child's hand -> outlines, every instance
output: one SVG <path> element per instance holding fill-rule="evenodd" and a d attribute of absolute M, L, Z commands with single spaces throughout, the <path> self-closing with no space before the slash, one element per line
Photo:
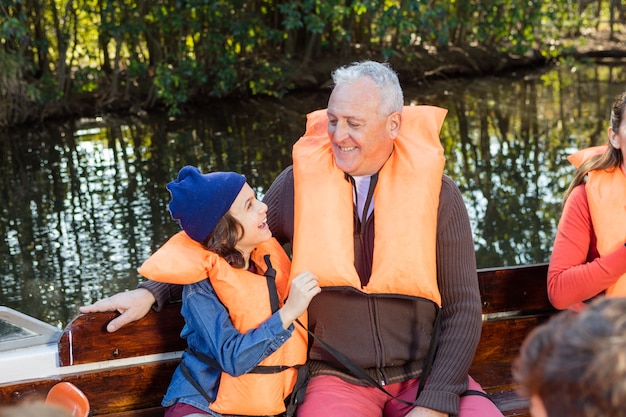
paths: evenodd
<path fill-rule="evenodd" d="M 302 315 L 306 310 L 310 302 L 314 296 L 321 292 L 317 277 L 308 271 L 304 271 L 293 279 L 290 289 L 289 295 L 284 306 L 278 311 L 282 320 L 284 329 L 287 329 L 293 321 Z"/>

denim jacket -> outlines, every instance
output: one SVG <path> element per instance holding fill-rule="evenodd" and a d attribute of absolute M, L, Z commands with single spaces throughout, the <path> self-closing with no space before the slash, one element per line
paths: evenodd
<path fill-rule="evenodd" d="M 242 334 L 234 327 L 226 308 L 220 301 L 209 280 L 206 279 L 197 283 L 185 285 L 183 289 L 181 313 L 186 321 L 180 336 L 186 339 L 190 350 L 206 355 L 216 360 L 225 372 L 234 376 L 245 374 L 257 366 L 260 362 L 278 349 L 291 335 L 294 329 L 292 324 L 288 330 L 284 330 L 278 311 L 257 328 Z M 182 402 L 206 411 L 212 415 L 221 415 L 209 410 L 209 403 L 184 376 L 179 365 L 175 371 L 161 406 L 167 407 Z M 187 367 L 194 378 L 211 398 L 215 399 L 220 381 L 221 370 L 213 369 L 192 354 L 185 352 L 181 360 Z"/>

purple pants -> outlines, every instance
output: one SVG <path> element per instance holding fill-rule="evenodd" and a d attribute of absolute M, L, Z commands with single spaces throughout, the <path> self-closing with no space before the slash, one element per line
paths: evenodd
<path fill-rule="evenodd" d="M 386 394 L 375 387 L 367 387 L 355 385 L 333 376 L 320 375 L 312 378 L 309 383 L 303 403 L 297 408 L 297 417 L 382 417 L 404 417 L 413 407 L 392 399 Z M 503 415 L 489 399 L 478 395 L 467 395 L 460 398 L 459 417 L 502 417 Z M 419 379 L 414 379 L 405 382 L 386 385 L 385 389 L 394 396 L 410 402 L 415 400 Z M 470 377 L 468 389 L 484 392 L 478 383 Z"/>

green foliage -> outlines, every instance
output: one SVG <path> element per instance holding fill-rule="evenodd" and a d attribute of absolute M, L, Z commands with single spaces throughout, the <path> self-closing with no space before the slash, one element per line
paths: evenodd
<path fill-rule="evenodd" d="M 154 84 L 157 90 L 157 94 L 164 102 L 169 109 L 169 115 L 175 115 L 180 113 L 180 105 L 188 101 L 190 92 L 193 91 L 192 84 L 194 80 L 205 81 L 204 77 L 195 61 L 187 59 L 188 60 L 181 61 L 177 67 L 165 64 L 160 64 L 156 70 L 156 76 L 154 79 Z"/>
<path fill-rule="evenodd" d="M 88 67 L 80 68 L 73 74 L 73 90 L 78 93 L 92 93 L 96 91 L 98 87 L 98 82 L 103 73 L 99 70 L 94 68 Z"/>
<path fill-rule="evenodd" d="M 443 2 L 427 0 L 88 0 L 0 0 L 0 61 L 0 65 L 16 64 L 20 71 L 4 70 L 0 76 L 4 89 L 9 78 L 37 87 L 41 90 L 38 100 L 66 100 L 72 92 L 91 93 L 114 98 L 122 88 L 144 84 L 140 90 L 157 92 L 156 97 L 174 113 L 182 111 L 182 105 L 198 94 L 222 97 L 238 94 L 280 96 L 294 84 L 290 77 L 297 65 L 306 65 L 313 60 L 340 55 L 348 59 L 355 49 L 373 56 L 402 56 L 411 61 L 417 51 L 434 50 L 460 44 L 479 45 L 503 52 L 523 55 L 534 49 L 547 57 L 557 57 L 570 46 L 560 40 L 594 22 L 589 12 L 577 13 L 578 0 L 551 2 L 543 0 L 454 0 Z"/>
<path fill-rule="evenodd" d="M 300 4 L 297 2 L 287 2 L 289 3 L 278 4 L 277 6 L 283 17 L 282 23 L 284 27 L 287 31 L 303 28 L 304 24 L 301 12 L 300 11 Z"/>
<path fill-rule="evenodd" d="M 13 39 L 17 40 L 27 35 L 27 29 L 24 25 L 18 18 L 14 17 L 7 17 L 2 23 L 0 27 L 0 33 L 2 34 L 3 44 L 8 40 Z"/>
<path fill-rule="evenodd" d="M 28 41 L 28 29 L 24 23 L 25 15 L 21 13 L 14 15 L 6 15 L 14 10 L 0 1 L 0 11 L 6 13 L 0 24 L 0 128 L 17 123 L 23 122 L 36 106 L 32 106 L 40 100 L 40 92 L 36 85 L 27 82 L 27 75 L 32 68 L 32 64 L 24 55 L 22 45 Z"/>
<path fill-rule="evenodd" d="M 253 95 L 266 95 L 279 97 L 287 92 L 287 86 L 277 86 L 277 82 L 285 77 L 282 69 L 275 65 L 266 61 L 265 65 L 259 66 L 259 70 L 257 78 L 250 81 L 248 86 Z"/>
<path fill-rule="evenodd" d="M 45 72 L 41 78 L 37 80 L 37 85 L 39 86 L 41 101 L 43 104 L 62 100 L 63 92 L 58 89 L 54 74 L 50 72 Z"/>

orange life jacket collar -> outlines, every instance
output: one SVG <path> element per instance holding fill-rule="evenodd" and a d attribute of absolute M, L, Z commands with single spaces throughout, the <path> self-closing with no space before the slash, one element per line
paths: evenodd
<path fill-rule="evenodd" d="M 362 287 L 354 265 L 353 222 L 353 196 L 351 183 L 344 180 L 344 173 L 335 164 L 327 130 L 328 122 L 326 109 L 309 114 L 305 134 L 293 148 L 295 194 L 294 233 L 292 276 L 308 269 L 318 276 L 322 287 L 351 287 L 370 294 L 402 294 L 427 298 L 441 305 L 441 299 L 436 280 L 436 237 L 439 197 L 445 159 L 439 135 L 447 110 L 430 106 L 412 106 L 403 108 L 401 129 L 394 143 L 394 151 L 380 171 L 374 194 L 375 240 L 372 275 L 367 285 Z"/>

